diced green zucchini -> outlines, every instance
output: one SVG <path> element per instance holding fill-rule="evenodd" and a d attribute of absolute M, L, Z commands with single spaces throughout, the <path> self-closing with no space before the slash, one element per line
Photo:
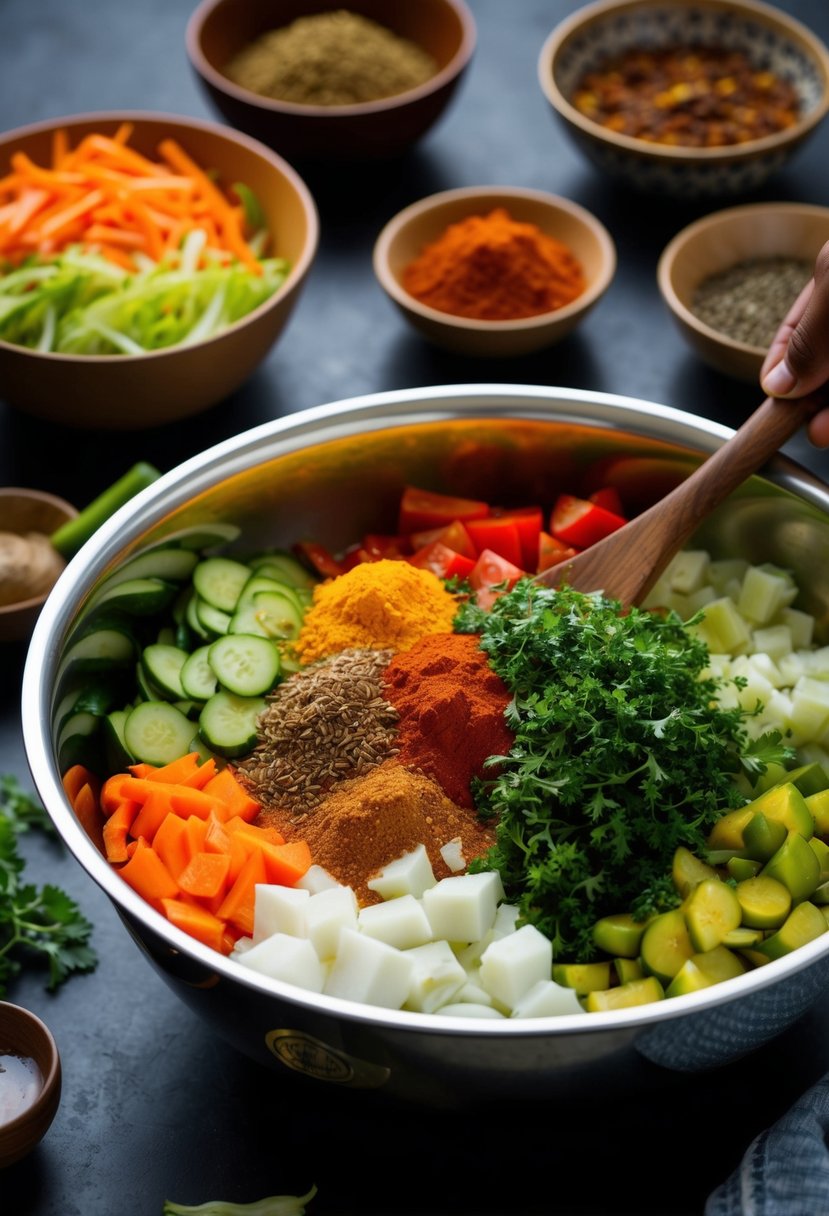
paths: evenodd
<path fill-rule="evenodd" d="M 731 886 L 718 878 L 704 880 L 695 887 L 685 904 L 684 913 L 691 941 L 696 951 L 707 952 L 720 945 L 725 935 L 741 924 L 741 908 L 738 898 Z"/>
<path fill-rule="evenodd" d="M 641 960 L 645 971 L 666 984 L 675 976 L 687 958 L 691 957 L 696 951 L 690 937 L 684 915 L 681 910 L 675 909 L 660 914 L 650 921 L 642 937 L 641 950 Z"/>
<path fill-rule="evenodd" d="M 672 862 L 672 879 L 677 890 L 683 898 L 687 897 L 699 883 L 705 880 L 717 877 L 715 869 L 710 865 L 700 859 L 684 846 L 680 846 L 675 850 Z"/>
<path fill-rule="evenodd" d="M 628 913 L 606 915 L 596 922 L 593 929 L 593 940 L 596 947 L 612 955 L 632 959 L 637 957 L 646 925 L 645 921 L 637 921 Z"/>
<path fill-rule="evenodd" d="M 741 921 L 744 927 L 759 929 L 772 929 L 781 926 L 791 910 L 792 902 L 791 894 L 787 886 L 774 877 L 761 874 L 755 877 L 738 883 L 735 889 L 735 894 L 742 908 Z"/>
<path fill-rule="evenodd" d="M 795 903 L 810 897 L 820 883 L 820 864 L 808 841 L 796 831 L 790 831 L 782 845 L 766 864 L 761 874 L 776 879 L 788 888 Z"/>
<path fill-rule="evenodd" d="M 121 580 L 113 583 L 107 582 L 96 593 L 85 610 L 85 615 L 98 612 L 106 608 L 122 611 L 131 616 L 148 616 L 161 612 L 173 603 L 180 589 L 175 584 L 156 577 L 147 576 Z"/>
<path fill-rule="evenodd" d="M 826 932 L 829 927 L 826 918 L 821 910 L 809 901 L 804 901 L 795 907 L 779 930 L 759 943 L 755 950 L 773 960 L 782 957 Z"/>
<path fill-rule="evenodd" d="M 636 979 L 610 989 L 592 991 L 584 999 L 584 1008 L 589 1012 L 602 1012 L 634 1007 L 664 999 L 665 993 L 662 985 L 655 976 L 648 976 L 642 979 Z"/>
<path fill-rule="evenodd" d="M 579 964 L 575 963 L 553 964 L 552 977 L 555 982 L 565 987 L 572 988 L 580 995 L 584 995 L 595 990 L 609 988 L 611 981 L 611 964 L 609 961 Z"/>

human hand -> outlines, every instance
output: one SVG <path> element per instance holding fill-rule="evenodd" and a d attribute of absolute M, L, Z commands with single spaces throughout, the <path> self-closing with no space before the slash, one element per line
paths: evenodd
<path fill-rule="evenodd" d="M 815 266 L 814 277 L 801 293 L 784 320 L 770 346 L 760 373 L 761 388 L 769 397 L 798 398 L 812 394 L 817 394 L 819 409 L 808 426 L 810 440 L 819 447 L 829 447 L 829 407 L 820 409 L 821 401 L 829 400 L 829 241 L 820 250 Z"/>

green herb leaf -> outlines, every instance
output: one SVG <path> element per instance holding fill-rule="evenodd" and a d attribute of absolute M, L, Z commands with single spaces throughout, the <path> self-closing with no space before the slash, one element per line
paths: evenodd
<path fill-rule="evenodd" d="M 55 833 L 46 812 L 34 799 L 24 793 L 13 776 L 0 776 L 0 998 L 5 996 L 10 982 L 30 963 L 46 964 L 48 968 L 47 990 L 54 991 L 72 972 L 85 972 L 94 968 L 97 962 L 96 953 L 88 944 L 92 929 L 75 902 L 60 888 L 47 884 L 41 889 L 23 881 L 25 863 L 17 848 L 17 836 L 31 827 Z"/>
<path fill-rule="evenodd" d="M 780 758 L 785 751 L 772 736 L 748 746 L 743 709 L 720 707 L 716 695 L 721 685 L 705 674 L 709 656 L 705 645 L 686 630 L 679 616 L 633 609 L 623 614 L 618 602 L 564 588 L 553 590 L 526 578 L 496 600 L 488 614 L 467 605 L 460 611 L 457 628 L 481 633 L 481 646 L 514 696 L 506 717 L 516 739 L 496 778 L 476 783 L 475 795 L 482 814 L 496 818 L 496 845 L 472 867 L 499 870 L 509 898 L 520 906 L 522 916 L 552 939 L 556 957 L 585 960 L 595 955 L 591 931 L 598 916 L 635 908 L 638 917 L 676 905 L 677 897 L 669 878 L 675 848 L 703 849 L 708 829 L 723 812 L 746 802 L 732 779 L 746 756 L 749 767 Z"/>

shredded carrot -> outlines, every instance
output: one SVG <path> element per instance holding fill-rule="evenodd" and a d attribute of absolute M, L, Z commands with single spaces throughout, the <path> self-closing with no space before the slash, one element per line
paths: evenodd
<path fill-rule="evenodd" d="M 128 145 L 134 131 L 130 123 L 122 123 L 112 136 L 92 131 L 72 149 L 66 129 L 60 129 L 53 135 L 50 162 L 41 166 L 20 149 L 10 156 L 10 171 L 0 179 L 0 252 L 13 266 L 34 253 L 46 257 L 60 253 L 71 243 L 100 252 L 129 269 L 137 269 L 131 253 L 135 252 L 160 262 L 192 226 L 204 228 L 208 242 L 201 258 L 238 259 L 252 274 L 262 274 L 262 266 L 245 238 L 243 212 L 174 138 L 161 141 L 157 161 Z"/>

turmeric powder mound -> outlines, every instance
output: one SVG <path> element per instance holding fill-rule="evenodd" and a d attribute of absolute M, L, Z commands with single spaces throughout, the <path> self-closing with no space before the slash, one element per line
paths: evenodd
<path fill-rule="evenodd" d="M 404 561 L 384 560 L 359 564 L 344 574 L 320 584 L 315 588 L 312 605 L 306 612 L 302 628 L 294 645 L 300 660 L 305 664 L 349 648 L 405 650 L 430 633 L 450 631 L 457 611 L 457 603 L 438 577 L 430 571 L 415 567 Z"/>
<path fill-rule="evenodd" d="M 452 874 L 439 849 L 459 837 L 462 855 L 467 862 L 485 852 L 494 841 L 494 829 L 479 819 L 475 812 L 456 806 L 433 780 L 390 759 L 364 776 L 340 783 L 313 813 L 294 823 L 278 809 L 263 812 L 260 819 L 278 828 L 287 837 L 303 838 L 308 842 L 314 862 L 323 867 L 339 881 L 352 887 L 361 905 L 379 902 L 379 897 L 365 883 L 385 865 L 422 844 L 427 850 L 436 879 Z"/>
<path fill-rule="evenodd" d="M 472 215 L 448 226 L 438 239 L 429 245 L 405 268 L 401 280 L 406 291 L 431 308 L 458 316 L 495 321 L 512 320 L 553 311 L 571 302 L 585 290 L 586 282 L 582 266 L 568 246 L 540 230 L 536 224 L 514 220 L 504 208 L 495 208 L 487 215 Z"/>

